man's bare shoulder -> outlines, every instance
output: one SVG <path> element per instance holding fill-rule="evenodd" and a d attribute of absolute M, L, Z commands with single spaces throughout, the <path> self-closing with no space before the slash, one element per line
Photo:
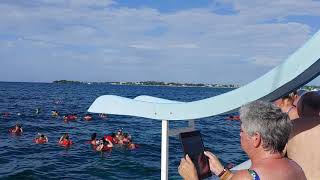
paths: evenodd
<path fill-rule="evenodd" d="M 293 130 L 291 134 L 291 138 L 297 135 L 302 132 L 307 131 L 316 127 L 317 128 L 319 128 L 320 124 L 320 117 L 309 117 L 307 118 L 299 118 L 292 121 L 293 126 Z"/>
<path fill-rule="evenodd" d="M 233 175 L 231 179 L 234 180 L 252 180 L 252 178 L 250 174 L 249 175 L 248 170 L 240 170 L 238 171 Z"/>

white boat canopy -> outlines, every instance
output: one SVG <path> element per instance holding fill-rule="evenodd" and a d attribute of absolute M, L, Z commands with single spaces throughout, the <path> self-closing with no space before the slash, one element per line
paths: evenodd
<path fill-rule="evenodd" d="M 162 134 L 161 167 L 161 180 L 168 179 L 168 120 L 189 120 L 202 118 L 227 113 L 236 110 L 241 106 L 252 101 L 258 100 L 273 101 L 290 92 L 300 87 L 315 78 L 320 74 L 320 30 L 313 37 L 293 54 L 287 58 L 284 62 L 259 78 L 244 86 L 229 92 L 220 95 L 205 99 L 191 102 L 182 102 L 174 101 L 148 96 L 139 96 L 133 99 L 111 95 L 106 95 L 98 97 L 87 111 L 94 113 L 103 113 L 119 115 L 125 115 L 141 117 L 158 120 L 162 120 Z"/>

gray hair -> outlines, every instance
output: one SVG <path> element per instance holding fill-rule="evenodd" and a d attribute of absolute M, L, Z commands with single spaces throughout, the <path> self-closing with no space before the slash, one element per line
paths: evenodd
<path fill-rule="evenodd" d="M 288 141 L 292 128 L 292 124 L 287 114 L 282 112 L 280 108 L 276 107 L 274 104 L 267 102 L 259 101 L 255 101 L 240 107 L 240 118 L 242 122 L 242 126 L 244 130 L 252 137 L 255 133 L 260 133 L 262 140 L 262 146 L 266 151 L 277 152 L 282 152 L 285 146 Z"/>

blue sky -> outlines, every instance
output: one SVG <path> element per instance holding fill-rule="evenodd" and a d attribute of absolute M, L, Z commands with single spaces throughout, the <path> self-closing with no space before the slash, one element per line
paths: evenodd
<path fill-rule="evenodd" d="M 172 82 L 216 83 L 226 83 L 245 84 L 259 77 L 282 62 L 292 53 L 309 39 L 316 32 L 320 29 L 320 1 L 304 0 L 261 0 L 257 1 L 247 0 L 188 0 L 121 0 L 117 1 L 109 0 L 2 0 L 0 4 L 0 81 L 47 82 L 61 79 L 87 81 L 145 81 L 150 80 Z M 319 77 L 311 83 L 320 85 Z"/>

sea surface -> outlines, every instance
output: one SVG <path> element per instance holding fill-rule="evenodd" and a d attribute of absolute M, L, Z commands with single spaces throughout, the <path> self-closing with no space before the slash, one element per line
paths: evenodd
<path fill-rule="evenodd" d="M 125 86 L 100 84 L 65 84 L 43 83 L 14 83 L 0 82 L 0 179 L 109 179 L 160 179 L 161 169 L 161 121 L 136 117 L 109 115 L 103 120 L 95 113 L 92 121 L 86 121 L 82 118 L 93 101 L 99 96 L 108 94 L 132 98 L 141 95 L 147 95 L 185 102 L 199 100 L 221 94 L 233 89 L 186 87 Z M 215 153 L 225 165 L 230 163 L 239 164 L 248 158 L 241 149 L 239 138 L 239 122 L 225 120 L 227 116 L 223 115 L 196 120 L 196 129 L 200 130 L 203 136 L 205 147 Z M 132 135 L 134 142 L 139 145 L 139 149 L 131 150 L 118 147 L 109 152 L 102 153 L 94 151 L 88 142 L 92 133 L 97 132 L 99 137 L 117 131 L 120 128 Z M 169 179 L 181 179 L 177 171 L 180 160 L 183 155 L 180 140 L 176 137 L 169 137 Z M 62 116 L 69 113 L 77 113 L 79 117 L 75 122 L 65 123 L 61 116 L 57 118 L 51 117 L 51 110 L 58 110 Z M 57 143 L 60 136 L 65 132 L 69 132 L 71 140 L 75 143 L 69 148 L 62 148 Z M 7 130 L 17 123 L 23 124 L 24 133 L 20 136 L 12 136 Z M 47 144 L 37 145 L 33 141 L 38 132 L 46 134 L 50 140 Z M 170 128 L 174 128 L 188 126 L 186 121 L 170 121 Z M 36 114 L 36 108 L 40 108 L 40 113 Z M 7 111 L 9 115 L 3 115 Z"/>

